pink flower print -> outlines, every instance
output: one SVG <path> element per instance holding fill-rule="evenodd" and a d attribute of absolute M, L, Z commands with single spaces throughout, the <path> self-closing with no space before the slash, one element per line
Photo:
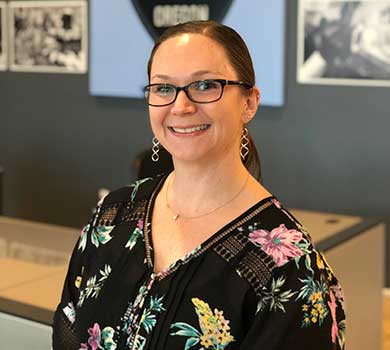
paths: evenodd
<path fill-rule="evenodd" d="M 339 283 L 337 283 L 337 285 L 332 286 L 331 289 L 335 295 L 336 299 L 337 300 L 341 303 L 343 304 L 345 299 L 343 290 L 342 289 Z"/>
<path fill-rule="evenodd" d="M 281 203 L 276 199 L 274 198 L 272 198 L 271 201 L 278 209 L 281 209 L 282 207 Z"/>
<path fill-rule="evenodd" d="M 277 266 L 281 266 L 288 261 L 288 257 L 298 257 L 303 255 L 303 252 L 296 245 L 302 238 L 302 232 L 292 229 L 287 229 L 285 225 L 283 223 L 278 227 L 273 229 L 271 232 L 267 230 L 255 230 L 249 234 L 250 241 L 256 245 L 260 246 L 262 250 L 273 258 Z"/>
<path fill-rule="evenodd" d="M 334 295 L 332 291 L 330 291 L 330 301 L 328 301 L 328 305 L 330 309 L 333 322 L 331 329 L 331 331 L 332 343 L 335 344 L 338 333 L 338 326 L 336 318 L 336 309 L 337 305 L 336 304 L 336 300 Z"/>
<path fill-rule="evenodd" d="M 279 209 L 291 220 L 294 222 L 296 221 L 290 214 L 287 210 L 284 209 L 282 205 L 277 199 L 273 198 L 272 200 L 271 198 L 271 202 Z"/>
<path fill-rule="evenodd" d="M 98 323 L 95 323 L 93 327 L 88 329 L 88 332 L 90 336 L 88 339 L 88 343 L 91 347 L 92 350 L 97 350 L 99 346 L 100 338 L 100 327 Z"/>
<path fill-rule="evenodd" d="M 79 350 L 88 350 L 88 347 L 86 343 L 81 343 L 80 346 Z"/>
<path fill-rule="evenodd" d="M 138 227 L 141 231 L 143 228 L 144 222 L 141 218 L 139 221 L 138 219 L 137 225 L 137 229 Z"/>

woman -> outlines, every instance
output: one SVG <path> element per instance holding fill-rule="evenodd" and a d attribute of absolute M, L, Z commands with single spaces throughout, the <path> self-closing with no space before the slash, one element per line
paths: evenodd
<path fill-rule="evenodd" d="M 153 157 L 157 161 L 160 143 L 172 156 L 175 170 L 166 176 L 138 181 L 129 187 L 110 193 L 98 207 L 95 215 L 83 231 L 73 254 L 61 301 L 55 315 L 53 337 L 53 349 L 166 349 L 170 350 L 205 349 L 343 349 L 345 327 L 341 289 L 324 257 L 314 249 L 309 236 L 300 224 L 248 171 L 245 165 L 257 156 L 245 125 L 255 116 L 261 94 L 256 86 L 251 59 L 245 44 L 237 33 L 230 28 L 210 21 L 183 23 L 168 29 L 154 46 L 148 66 L 149 84 L 145 88 L 154 138 Z"/>

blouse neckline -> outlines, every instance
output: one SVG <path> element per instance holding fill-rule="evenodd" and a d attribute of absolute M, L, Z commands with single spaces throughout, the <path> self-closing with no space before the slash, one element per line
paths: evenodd
<path fill-rule="evenodd" d="M 276 198 L 273 196 L 269 196 L 264 198 L 247 209 L 231 221 L 226 224 L 214 233 L 197 247 L 174 262 L 165 269 L 161 271 L 152 273 L 152 278 L 154 279 L 161 280 L 174 272 L 182 265 L 186 264 L 191 260 L 205 252 L 219 242 L 230 233 L 238 228 L 267 208 L 273 205 L 272 199 Z M 143 227 L 146 258 L 146 262 L 149 268 L 153 271 L 154 261 L 153 253 L 152 232 L 151 226 L 152 220 L 152 215 L 156 198 L 169 174 L 167 174 L 161 177 L 149 198 L 146 208 L 144 223 Z"/>

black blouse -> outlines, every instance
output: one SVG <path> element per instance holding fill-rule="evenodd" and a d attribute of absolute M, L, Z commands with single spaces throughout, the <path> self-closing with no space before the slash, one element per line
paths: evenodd
<path fill-rule="evenodd" d="M 166 178 L 145 179 L 111 193 L 99 204 L 89 224 L 84 228 L 73 252 L 61 300 L 55 314 L 53 326 L 53 350 L 129 350 L 190 350 L 307 349 L 344 349 L 345 321 L 343 307 L 343 295 L 339 284 L 323 255 L 314 248 L 310 237 L 302 225 L 285 209 L 275 197 L 269 197 L 259 202 L 217 232 L 194 250 L 174 263 L 166 270 L 157 274 L 153 272 L 153 245 L 150 229 L 154 201 Z"/>

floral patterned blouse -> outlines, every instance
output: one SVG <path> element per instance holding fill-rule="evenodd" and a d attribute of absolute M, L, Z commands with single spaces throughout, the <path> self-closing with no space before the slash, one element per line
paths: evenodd
<path fill-rule="evenodd" d="M 217 232 L 194 250 L 174 263 L 166 270 L 157 274 L 153 272 L 153 243 L 151 239 L 151 217 L 156 196 L 166 177 L 136 181 L 132 185 L 110 193 L 98 206 L 90 222 L 83 230 L 73 252 L 60 303 L 55 314 L 53 326 L 53 350 L 196 350 L 303 349 L 330 350 L 344 348 L 345 321 L 342 290 L 324 256 L 314 248 L 310 237 L 304 228 L 273 196 L 259 202 Z"/>

